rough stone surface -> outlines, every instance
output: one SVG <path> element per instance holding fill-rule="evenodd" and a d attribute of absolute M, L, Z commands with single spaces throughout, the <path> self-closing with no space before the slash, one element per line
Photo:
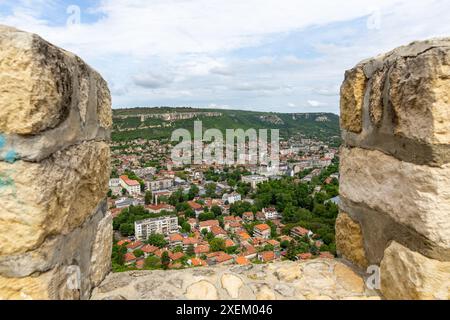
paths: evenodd
<path fill-rule="evenodd" d="M 369 265 L 379 265 L 383 257 L 385 250 L 393 240 L 403 245 L 428 257 L 442 261 L 450 261 L 450 248 L 435 243 L 413 229 L 394 220 L 391 215 L 381 211 L 372 209 L 367 206 L 363 203 L 355 203 L 347 199 L 341 195 L 339 204 L 341 211 L 345 212 L 356 222 L 360 225 L 362 231 L 365 255 L 368 261 Z"/>
<path fill-rule="evenodd" d="M 435 166 L 439 166 L 450 162 L 449 144 L 450 140 L 450 132 L 448 124 L 450 120 L 449 108 L 450 104 L 450 38 L 445 38 L 413 43 L 372 59 L 365 60 L 349 71 L 343 85 L 342 97 L 341 110 L 343 138 L 347 145 L 380 150 L 405 161 Z M 367 80 L 362 106 L 354 103 L 347 96 L 354 97 L 353 92 L 360 92 L 361 84 L 354 80 L 361 68 Z M 347 119 L 361 119 L 361 131 L 346 124 Z"/>
<path fill-rule="evenodd" d="M 214 285 L 207 281 L 203 280 L 200 281 L 193 284 L 188 287 L 186 293 L 186 297 L 187 299 L 196 300 L 217 300 L 218 298 L 217 290 Z"/>
<path fill-rule="evenodd" d="M 108 189 L 110 154 L 108 143 L 112 123 L 110 94 L 106 82 L 77 56 L 56 47 L 37 36 L 0 25 L 0 138 L 2 142 L 0 153 L 0 201 L 3 205 L 0 220 L 0 299 L 88 299 L 94 287 L 102 281 L 110 269 L 112 238 L 111 216 L 107 216 L 106 194 Z"/>
<path fill-rule="evenodd" d="M 340 212 L 337 218 L 335 227 L 336 233 L 336 248 L 338 252 L 344 257 L 352 262 L 362 268 L 366 268 L 368 266 L 368 262 L 366 258 L 361 227 L 360 224 L 352 220 L 348 214 L 344 212 Z"/>
<path fill-rule="evenodd" d="M 381 277 L 381 290 L 384 296 L 388 299 L 439 299 L 446 300 L 450 299 L 450 262 L 442 262 L 427 258 L 416 252 L 412 251 L 396 242 L 392 242 L 385 252 L 381 265 L 380 273 Z"/>
<path fill-rule="evenodd" d="M 364 287 L 364 277 L 355 272 L 352 268 L 338 260 L 324 259 L 316 259 L 311 261 L 298 262 L 286 261 L 260 265 L 250 265 L 245 268 L 222 265 L 179 270 L 164 271 L 160 270 L 150 271 L 137 271 L 122 273 L 111 273 L 93 292 L 92 299 L 98 300 L 109 299 L 119 296 L 123 299 L 131 300 L 142 299 L 228 299 L 251 300 L 260 299 L 264 300 L 273 299 L 283 300 L 290 299 L 340 299 L 353 298 L 368 299 L 372 297 L 379 298 L 378 294 Z M 296 273 L 296 277 L 279 276 L 289 269 Z M 260 274 L 257 278 L 253 277 L 254 274 Z"/>
<path fill-rule="evenodd" d="M 222 286 L 228 293 L 231 298 L 236 299 L 239 297 L 239 291 L 243 284 L 243 282 L 238 276 L 231 274 L 224 274 L 221 279 L 221 282 Z"/>
<path fill-rule="evenodd" d="M 437 168 L 417 165 L 401 161 L 378 151 L 373 151 L 357 148 L 350 149 L 345 147 L 341 149 L 340 186 L 340 192 L 343 197 L 357 203 L 364 203 L 370 208 L 388 213 L 394 220 L 411 228 L 428 239 L 446 248 L 450 247 L 450 164 Z"/>
<path fill-rule="evenodd" d="M 91 277 L 91 282 L 93 286 L 98 286 L 103 279 L 105 275 L 110 271 L 111 265 L 111 261 L 112 243 L 111 239 L 113 238 L 112 216 L 109 214 L 100 221 L 97 227 L 97 231 L 92 249 L 91 261 L 90 262 L 91 269 L 89 273 Z"/>
<path fill-rule="evenodd" d="M 87 140 L 107 140 L 112 125 L 111 100 L 107 84 L 98 73 L 89 67 L 78 57 L 54 46 L 37 36 L 6 27 L 0 26 L 0 46 L 7 49 L 1 50 L 0 57 L 0 129 L 4 136 L 6 150 L 14 150 L 16 158 L 28 161 L 41 161 L 57 151 Z M 6 152 L 0 152 L 0 160 L 7 158 Z"/>
<path fill-rule="evenodd" d="M 341 102 L 340 100 L 341 111 L 340 115 L 341 119 L 341 127 L 351 132 L 358 133 L 362 131 L 362 111 L 364 95 L 367 80 L 362 68 L 358 66 L 353 69 L 346 72 L 345 76 L 345 80 L 341 88 Z"/>
<path fill-rule="evenodd" d="M 68 233 L 80 225 L 91 215 L 98 204 L 105 196 L 108 189 L 110 147 L 105 142 L 87 142 L 56 153 L 49 158 L 39 163 L 31 163 L 23 161 L 19 161 L 12 163 L 0 162 L 0 172 L 8 175 L 11 184 L 3 187 L 0 194 L 3 210 L 0 220 L 0 242 L 4 245 L 0 246 L 0 257 L 6 255 L 25 252 L 32 249 L 36 249 L 50 235 L 61 233 Z"/>

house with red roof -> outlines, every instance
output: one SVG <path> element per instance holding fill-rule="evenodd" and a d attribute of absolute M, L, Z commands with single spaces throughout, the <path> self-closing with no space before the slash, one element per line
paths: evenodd
<path fill-rule="evenodd" d="M 124 261 L 125 265 L 129 265 L 134 263 L 136 262 L 136 258 L 134 254 L 131 252 L 129 252 L 124 255 Z"/>
<path fill-rule="evenodd" d="M 306 236 L 311 237 L 313 234 L 314 233 L 310 230 L 304 228 L 300 226 L 295 226 L 297 227 L 292 228 L 290 233 L 292 237 L 301 237 L 299 238 Z"/>
<path fill-rule="evenodd" d="M 267 262 L 274 261 L 276 258 L 276 256 L 274 252 L 272 251 L 266 251 L 258 253 L 257 257 L 259 261 L 263 262 Z"/>
<path fill-rule="evenodd" d="M 132 242 L 127 245 L 126 246 L 126 247 L 130 253 L 131 252 L 134 251 L 138 249 L 142 248 L 143 244 L 144 246 L 143 242 L 139 241 L 135 241 L 137 242 Z"/>
<path fill-rule="evenodd" d="M 219 226 L 214 225 L 210 228 L 210 232 L 216 237 L 224 239 L 227 237 L 227 232 Z"/>
<path fill-rule="evenodd" d="M 253 233 L 254 237 L 257 237 L 265 239 L 269 239 L 271 234 L 271 229 L 269 225 L 265 224 L 259 224 L 254 227 Z"/>
<path fill-rule="evenodd" d="M 169 246 L 172 248 L 174 248 L 178 246 L 182 246 L 183 244 L 183 240 L 184 238 L 179 233 L 169 234 Z"/>
<path fill-rule="evenodd" d="M 211 228 L 214 226 L 220 226 L 220 224 L 218 220 L 208 220 L 206 221 L 201 221 L 199 224 L 199 230 L 201 231 L 205 229 L 209 232 L 211 232 Z"/>

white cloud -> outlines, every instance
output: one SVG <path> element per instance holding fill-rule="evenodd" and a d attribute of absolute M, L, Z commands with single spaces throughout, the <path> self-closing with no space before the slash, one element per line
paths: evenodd
<path fill-rule="evenodd" d="M 274 111 L 292 111 L 292 101 L 305 101 L 303 109 L 338 112 L 339 88 L 345 70 L 355 65 L 358 61 L 414 40 L 450 34 L 450 3 L 446 0 L 380 0 L 373 8 L 373 1 L 351 0 L 332 1 L 326 0 L 309 1 L 305 0 L 151 0 L 102 0 L 91 8 L 81 12 L 81 26 L 69 28 L 61 23 L 57 26 L 48 16 L 61 9 L 61 2 L 53 0 L 7 0 L 0 3 L 8 3 L 13 10 L 11 14 L 0 13 L 0 22 L 38 33 L 48 40 L 78 54 L 102 73 L 110 83 L 114 105 L 155 104 L 194 104 L 207 106 L 211 103 L 239 108 L 256 108 Z M 379 21 L 368 30 L 365 19 L 375 12 L 379 12 Z M 277 43 L 284 37 L 291 34 L 299 34 L 291 43 Z M 88 24 L 85 15 L 95 13 L 102 18 Z M 297 41 L 304 39 L 306 48 L 296 47 Z M 65 21 L 65 10 L 60 10 L 58 20 Z M 346 24 L 338 28 L 328 26 L 333 23 Z M 273 110 L 274 105 L 283 106 L 280 110 Z M 355 18 L 363 21 L 355 23 Z"/>
<path fill-rule="evenodd" d="M 320 102 L 315 100 L 308 100 L 307 102 L 309 106 L 314 107 L 318 107 L 327 106 L 327 103 Z"/>

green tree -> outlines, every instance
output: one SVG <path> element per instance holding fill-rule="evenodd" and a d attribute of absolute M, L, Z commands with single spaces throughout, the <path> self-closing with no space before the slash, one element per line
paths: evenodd
<path fill-rule="evenodd" d="M 147 243 L 154 246 L 161 248 L 165 247 L 167 245 L 167 241 L 165 240 L 164 235 L 160 234 L 153 234 L 148 237 Z"/>
<path fill-rule="evenodd" d="M 162 254 L 161 261 L 162 266 L 164 270 L 168 269 L 169 263 L 170 265 L 170 260 L 169 253 L 166 251 L 165 250 Z"/>
<path fill-rule="evenodd" d="M 186 250 L 186 255 L 191 257 L 194 256 L 195 256 L 195 250 L 193 245 L 189 245 Z"/>
<path fill-rule="evenodd" d="M 145 204 L 147 205 L 151 204 L 153 199 L 152 192 L 150 191 L 146 191 L 145 194 Z"/>
<path fill-rule="evenodd" d="M 135 257 L 139 258 L 143 256 L 144 256 L 144 252 L 140 249 L 136 249 L 133 253 L 135 256 Z"/>
<path fill-rule="evenodd" d="M 222 210 L 219 206 L 215 205 L 211 207 L 211 211 L 215 216 L 216 217 L 221 216 L 222 214 Z"/>
<path fill-rule="evenodd" d="M 193 184 L 192 184 L 188 193 L 188 197 L 190 201 L 191 200 L 195 198 L 199 193 L 199 189 L 197 185 Z"/>
<path fill-rule="evenodd" d="M 210 241 L 209 240 L 210 250 L 214 252 L 220 251 L 224 251 L 226 247 L 225 246 L 225 240 L 224 240 L 220 238 L 215 238 Z"/>

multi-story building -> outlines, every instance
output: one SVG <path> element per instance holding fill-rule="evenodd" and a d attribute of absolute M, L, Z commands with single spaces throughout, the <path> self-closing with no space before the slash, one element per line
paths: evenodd
<path fill-rule="evenodd" d="M 253 233 L 254 237 L 256 237 L 266 239 L 270 238 L 271 230 L 270 226 L 266 224 L 259 224 L 254 227 Z"/>
<path fill-rule="evenodd" d="M 241 196 L 240 194 L 236 192 L 233 192 L 229 194 L 228 193 L 223 195 L 222 199 L 223 201 L 227 201 L 230 204 L 232 204 L 236 202 L 241 201 Z"/>
<path fill-rule="evenodd" d="M 128 176 L 127 176 L 123 175 L 125 176 L 120 176 L 120 184 L 123 188 L 127 190 L 128 193 L 132 195 L 139 194 L 141 193 L 140 183 L 138 181 L 129 179 Z"/>
<path fill-rule="evenodd" d="M 151 218 L 135 222 L 135 234 L 137 239 L 142 240 L 147 240 L 150 235 L 155 234 L 162 234 L 167 235 L 178 232 L 178 217 L 170 215 L 171 216 L 164 216 L 155 218 Z"/>
<path fill-rule="evenodd" d="M 274 208 L 264 208 L 263 211 L 266 220 L 270 220 L 277 219 L 278 217 L 278 213 L 276 209 Z"/>
<path fill-rule="evenodd" d="M 256 189 L 257 185 L 261 183 L 265 182 L 269 180 L 267 177 L 258 175 L 251 175 L 247 176 L 242 176 L 242 182 L 246 183 L 250 183 L 252 188 L 255 189 Z"/>
<path fill-rule="evenodd" d="M 161 179 L 146 181 L 147 190 L 156 191 L 167 189 L 169 189 L 174 186 L 174 180 L 169 178 L 159 178 Z"/>

